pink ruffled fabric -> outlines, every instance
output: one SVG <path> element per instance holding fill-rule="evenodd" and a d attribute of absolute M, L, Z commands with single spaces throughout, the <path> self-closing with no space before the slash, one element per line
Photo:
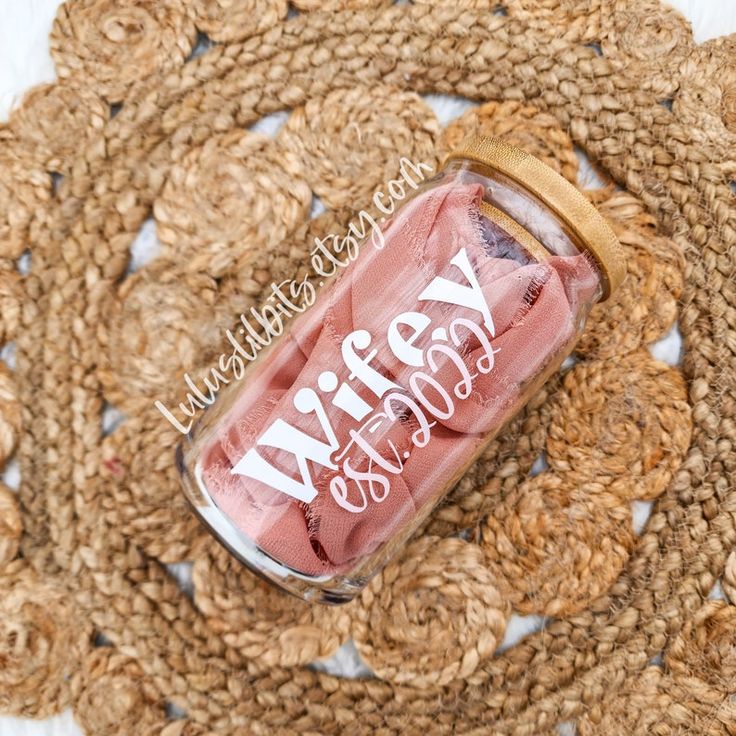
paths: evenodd
<path fill-rule="evenodd" d="M 520 407 L 522 391 L 575 337 L 580 304 L 589 301 L 599 285 L 598 276 L 585 256 L 553 257 L 543 263 L 534 262 L 510 235 L 478 215 L 483 186 L 454 179 L 417 196 L 403 207 L 385 230 L 385 248 L 364 253 L 310 309 L 294 321 L 290 331 L 251 374 L 202 457 L 202 475 L 209 492 L 222 511 L 263 550 L 283 564 L 302 573 L 315 576 L 344 573 L 372 553 L 434 503 L 494 432 Z M 418 302 L 418 295 L 437 275 L 461 283 L 462 275 L 449 261 L 464 247 L 491 313 L 495 329 L 493 369 L 483 374 L 476 369 L 486 350 L 469 330 L 461 348 L 462 360 L 475 375 L 469 398 L 454 400 L 454 413 L 447 419 L 427 418 L 435 422 L 428 445 L 419 448 L 412 440 L 420 425 L 410 411 L 393 422 L 383 422 L 370 441 L 387 463 L 404 469 L 391 475 L 389 490 L 379 487 L 363 513 L 352 513 L 340 507 L 329 492 L 330 482 L 339 472 L 311 463 L 310 471 L 318 496 L 306 505 L 279 491 L 230 471 L 277 417 L 324 442 L 322 427 L 315 416 L 298 413 L 291 402 L 301 387 L 316 388 L 322 371 L 336 372 L 339 383 L 346 382 L 372 407 L 380 408 L 384 401 L 350 376 L 341 356 L 342 339 L 354 330 L 366 329 L 373 341 L 361 355 L 377 349 L 371 364 L 408 393 L 409 379 L 418 369 L 396 359 L 385 337 L 391 320 L 402 312 L 417 311 L 431 318 L 431 325 L 414 344 L 425 351 L 433 342 L 432 331 L 462 316 L 482 328 L 483 319 L 478 311 L 435 301 Z M 322 392 L 323 404 L 342 449 L 350 440 L 350 432 L 362 424 L 331 404 L 331 396 Z M 450 391 L 461 378 L 456 365 L 437 351 L 435 379 Z M 299 477 L 293 454 L 259 446 L 260 455 L 283 471 Z M 368 471 L 376 465 L 355 445 L 349 454 L 352 467 Z M 442 404 L 431 388 L 426 395 Z"/>

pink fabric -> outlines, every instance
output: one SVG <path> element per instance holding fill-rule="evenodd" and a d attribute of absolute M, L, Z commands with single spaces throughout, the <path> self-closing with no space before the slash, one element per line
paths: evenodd
<path fill-rule="evenodd" d="M 520 246 L 496 226 L 480 218 L 478 206 L 483 192 L 481 185 L 452 180 L 413 198 L 394 218 L 385 231 L 385 247 L 379 251 L 366 244 L 366 252 L 309 311 L 294 321 L 291 331 L 263 361 L 244 386 L 203 456 L 203 476 L 208 489 L 220 509 L 263 550 L 284 564 L 307 575 L 344 573 L 416 518 L 419 509 L 438 500 L 448 484 L 472 458 L 488 436 L 519 408 L 523 387 L 571 343 L 580 304 L 591 299 L 599 280 L 585 256 L 553 257 L 542 264 L 532 260 Z M 384 423 L 370 442 L 387 462 L 404 464 L 402 472 L 390 475 L 391 487 L 381 500 L 371 499 L 364 513 L 352 513 L 338 506 L 328 489 L 337 472 L 315 464 L 310 469 L 318 494 L 308 506 L 266 485 L 229 472 L 273 421 L 280 417 L 315 438 L 325 438 L 317 418 L 297 413 L 292 403 L 296 391 L 305 386 L 316 388 L 319 374 L 327 370 L 335 372 L 340 383 L 346 382 L 373 408 L 383 401 L 350 376 L 341 356 L 341 340 L 352 331 L 366 328 L 373 338 L 370 348 L 378 351 L 371 364 L 403 388 L 416 368 L 399 361 L 387 345 L 386 331 L 393 317 L 409 310 L 430 316 L 432 327 L 446 327 L 454 318 L 465 317 L 481 327 L 482 321 L 477 311 L 435 301 L 418 302 L 418 295 L 438 274 L 458 282 L 457 269 L 448 262 L 464 246 L 493 318 L 495 361 L 491 372 L 476 375 L 469 398 L 455 402 L 455 413 L 433 426 L 427 447 L 419 448 L 411 440 L 419 425 L 412 413 L 398 421 Z M 326 398 L 323 402 L 342 449 L 359 424 Z M 282 470 L 297 475 L 293 455 L 271 448 L 258 448 L 262 456 Z M 485 353 L 477 338 L 467 338 L 462 347 L 462 360 L 471 370 Z M 458 382 L 458 370 L 451 360 L 443 361 L 434 376 L 442 386 L 451 387 Z M 368 470 L 368 458 L 361 450 L 351 454 L 353 467 Z M 424 333 L 415 345 L 424 349 L 433 341 Z"/>

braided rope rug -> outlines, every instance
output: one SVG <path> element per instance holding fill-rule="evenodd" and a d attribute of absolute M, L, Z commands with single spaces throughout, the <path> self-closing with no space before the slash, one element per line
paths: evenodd
<path fill-rule="evenodd" d="M 736 210 L 736 38 L 695 45 L 684 19 L 655 0 L 472 0 L 451 6 L 300 0 L 302 14 L 287 20 L 285 0 L 71 0 L 61 7 L 50 40 L 60 82 L 34 89 L 0 132 L 0 342 L 16 341 L 17 370 L 0 370 L 0 463 L 17 453 L 23 481 L 18 496 L 0 487 L 0 710 L 39 718 L 70 706 L 89 734 L 551 734 L 563 721 L 576 721 L 578 734 L 736 734 L 736 491 L 736 371 Z M 611 222 L 628 253 L 630 277 L 611 303 L 595 308 L 573 367 L 545 388 L 475 465 L 400 558 L 373 581 L 359 600 L 340 608 L 311 607 L 281 595 L 243 570 L 200 529 L 182 500 L 172 454 L 179 435 L 152 406 L 155 398 L 173 406 L 184 397 L 182 375 L 203 376 L 237 315 L 265 298 L 269 283 L 305 273 L 313 236 L 342 232 L 351 217 L 397 169 L 398 154 L 429 162 L 472 129 L 507 136 L 576 181 L 575 143 L 605 171 L 612 184 L 588 194 Z M 340 679 L 305 666 L 352 638 L 376 678 Z M 443 131 L 418 92 L 460 95 L 482 103 Z M 130 245 L 151 214 L 163 249 L 158 258 L 129 275 Z M 646 348 L 679 321 L 685 348 L 682 371 L 654 361 Z M 510 612 L 547 616 L 545 628 L 498 653 Z M 247 129 L 263 116 L 283 109 L 291 115 L 274 139 Z M 193 593 L 181 592 L 164 565 L 193 559 Z M 653 511 L 641 535 L 632 530 L 632 500 L 654 500 Z M 128 417 L 114 432 L 103 431 L 101 419 L 107 401 Z M 191 58 L 198 31 L 220 42 Z M 313 192 L 330 209 L 309 220 Z M 16 261 L 30 248 L 30 273 L 21 276 Z M 717 580 L 731 602 L 707 598 Z M 533 477 L 528 471 L 543 451 L 547 468 Z"/>

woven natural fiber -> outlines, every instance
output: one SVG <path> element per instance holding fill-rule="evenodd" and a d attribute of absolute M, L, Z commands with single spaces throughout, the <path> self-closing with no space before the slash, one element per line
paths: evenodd
<path fill-rule="evenodd" d="M 398 683 L 405 683 L 420 688 L 446 684 L 456 679 L 469 679 L 483 662 L 491 657 L 503 639 L 510 607 L 496 588 L 493 573 L 484 563 L 482 550 L 478 546 L 456 538 L 440 538 L 426 535 L 414 542 L 400 560 L 390 565 L 372 580 L 355 611 L 356 620 L 352 631 L 358 650 L 377 675 Z"/>
<path fill-rule="evenodd" d="M 390 4 L 390 0 L 295 0 L 293 4 L 295 8 L 305 11 L 331 11 L 349 9 L 354 9 L 386 6 Z"/>
<path fill-rule="evenodd" d="M 544 113 L 531 106 L 525 106 L 516 101 L 498 102 L 492 101 L 475 109 L 471 109 L 451 124 L 444 130 L 439 147 L 441 158 L 457 147 L 466 136 L 477 135 L 502 137 L 510 143 L 523 149 L 534 155 L 573 183 L 577 183 L 578 173 L 578 161 L 571 139 L 560 127 L 555 117 L 549 113 Z"/>
<path fill-rule="evenodd" d="M 436 164 L 436 143 L 439 127 L 432 111 L 417 94 L 381 85 L 334 91 L 323 98 L 315 97 L 293 111 L 279 137 L 284 146 L 298 152 L 305 161 L 308 183 L 327 206 L 333 208 L 348 207 L 368 202 L 375 191 L 380 190 L 397 172 L 398 157 L 403 156 L 415 163 Z"/>
<path fill-rule="evenodd" d="M 0 463 L 4 463 L 12 454 L 16 447 L 21 426 L 21 406 L 18 400 L 17 391 L 14 377 L 4 364 L 0 364 Z"/>
<path fill-rule="evenodd" d="M 245 249 L 263 250 L 280 242 L 308 215 L 313 195 L 305 180 L 305 164 L 283 146 L 263 136 L 245 131 L 237 131 L 211 138 L 183 159 L 182 164 L 172 169 L 161 196 L 157 199 L 154 208 L 159 238 L 164 246 L 163 254 L 175 258 L 181 258 L 192 272 L 206 271 L 217 278 L 227 272 Z"/>
<path fill-rule="evenodd" d="M 547 437 L 547 461 L 558 477 L 575 476 L 569 491 L 583 483 L 597 483 L 600 487 L 626 501 L 656 498 L 664 492 L 684 458 L 691 441 L 692 425 L 685 384 L 679 372 L 651 358 L 647 351 L 639 350 L 617 358 L 615 370 L 611 370 L 614 359 L 580 362 L 564 377 L 563 390 L 558 394 Z M 584 493 L 591 493 L 588 485 Z"/>
<path fill-rule="evenodd" d="M 2 144 L 0 151 L 0 207 L 4 215 L 0 223 L 0 259 L 17 259 L 38 234 L 38 230 L 42 228 L 46 209 L 51 204 L 52 178 L 37 162 L 29 159 L 27 155 L 27 148 L 18 146 L 16 141 L 9 135 L 0 137 Z"/>
<path fill-rule="evenodd" d="M 51 51 L 59 77 L 90 86 L 111 103 L 120 102 L 135 82 L 155 72 L 174 68 L 185 60 L 191 51 L 196 35 L 194 24 L 187 17 L 185 3 L 180 0 L 76 0 L 60 6 L 51 34 Z"/>
<path fill-rule="evenodd" d="M 540 614 L 552 616 L 568 616 L 583 610 L 609 588 L 622 570 L 634 545 L 631 508 L 617 497 L 603 492 L 582 496 L 574 492 L 577 487 L 574 477 L 569 480 L 564 474 L 544 473 L 521 483 L 516 491 L 498 502 L 492 513 L 487 516 L 481 528 L 481 545 L 486 553 L 487 563 L 504 596 L 523 614 Z"/>
<path fill-rule="evenodd" d="M 151 679 L 146 677 L 137 661 L 118 652 L 113 648 L 105 646 L 94 649 L 84 658 L 81 668 L 84 687 L 74 702 L 75 717 L 84 732 L 101 736 L 112 736 L 123 733 L 150 734 L 160 733 L 166 724 L 162 714 L 164 704 L 159 690 Z"/>
<path fill-rule="evenodd" d="M 683 268 L 682 253 L 670 239 L 657 235 L 654 218 L 643 210 L 642 205 L 625 192 L 613 192 L 603 189 L 592 193 L 591 198 L 604 215 L 608 215 L 620 242 L 627 247 L 627 278 L 608 303 L 593 306 L 585 333 L 576 348 L 578 352 L 590 357 L 604 358 L 624 354 L 651 343 L 664 336 L 676 321 L 678 309 L 676 303 L 682 292 Z"/>
<path fill-rule="evenodd" d="M 21 303 L 23 292 L 20 274 L 16 271 L 14 263 L 10 259 L 0 258 L 0 345 L 14 340 L 20 321 Z"/>
<path fill-rule="evenodd" d="M 178 471 L 170 460 L 181 435 L 169 423 L 160 421 L 160 414 L 149 402 L 139 399 L 125 408 L 131 416 L 118 430 L 102 440 L 100 473 L 108 490 L 99 511 L 103 515 L 107 524 L 136 539 L 137 545 L 152 557 L 165 564 L 193 558 L 195 548 L 200 543 L 204 533 L 200 524 L 193 516 L 179 489 Z"/>
<path fill-rule="evenodd" d="M 686 60 L 681 67 L 682 82 L 680 91 L 673 101 L 673 109 L 684 124 L 691 126 L 696 136 L 706 140 L 717 148 L 725 147 L 732 151 L 736 141 L 736 71 L 733 65 L 736 43 L 732 38 L 722 38 L 709 41 L 696 49 L 690 59 Z"/>
<path fill-rule="evenodd" d="M 666 6 L 662 7 L 660 0 L 641 0 L 633 10 L 625 0 L 618 0 L 610 17 L 610 28 L 601 44 L 604 55 L 614 59 L 631 60 L 638 64 L 638 73 L 652 80 L 651 86 L 661 94 L 676 90 L 677 71 L 680 64 L 690 56 L 694 45 L 689 25 L 678 12 Z"/>
<path fill-rule="evenodd" d="M 16 450 L 22 481 L 17 499 L 0 489 L 0 710 L 41 717 L 71 706 L 87 734 L 229 734 L 503 734 L 549 736 L 561 722 L 574 721 L 581 736 L 736 734 L 734 631 L 736 624 L 736 354 L 735 38 L 695 45 L 684 18 L 655 0 L 481 0 L 382 7 L 383 2 L 296 2 L 298 9 L 361 7 L 283 19 L 285 5 L 275 2 L 68 0 L 59 11 L 50 42 L 61 84 L 33 91 L 0 135 L 0 342 L 16 341 L 16 373 L 0 370 L 0 465 Z M 594 308 L 573 367 L 552 379 L 483 454 L 406 548 L 353 603 L 338 609 L 308 606 L 268 588 L 216 545 L 191 515 L 180 492 L 174 450 L 180 435 L 152 405 L 157 398 L 174 408 L 185 396 L 184 372 L 197 379 L 227 347 L 223 330 L 270 295 L 270 283 L 307 274 L 313 240 L 343 233 L 351 217 L 399 172 L 399 157 L 436 164 L 439 151 L 468 129 L 500 134 L 532 150 L 574 182 L 576 145 L 603 171 L 607 187 L 586 193 L 610 221 L 627 253 L 631 276 L 608 304 Z M 352 639 L 376 676 L 362 679 L 338 678 L 305 666 Z M 442 131 L 422 93 L 447 93 L 482 103 Z M 150 216 L 162 242 L 161 256 L 130 274 L 131 244 Z M 678 323 L 685 343 L 681 370 L 654 361 L 646 348 Z M 500 646 L 512 613 L 545 616 L 544 628 L 512 646 Z M 248 129 L 264 116 L 283 110 L 289 117 L 272 140 Z M 163 564 L 193 561 L 193 589 L 182 590 Z M 190 56 L 197 29 L 215 39 L 241 41 Z M 654 504 L 641 534 L 632 525 L 632 504 Z M 79 95 L 55 125 L 47 111 L 68 105 L 72 89 Z M 119 427 L 109 426 L 109 404 L 126 414 Z M 329 210 L 308 220 L 315 195 Z M 114 116 L 99 105 L 123 102 Z"/>
<path fill-rule="evenodd" d="M 736 608 L 719 602 L 710 601 L 689 620 L 667 650 L 664 672 L 657 667 L 648 667 L 627 682 L 623 689 L 610 698 L 594 706 L 577 724 L 580 736 L 612 736 L 624 733 L 642 734 L 649 733 L 671 736 L 697 733 L 706 736 L 733 735 L 736 721 L 736 703 L 722 694 L 732 692 L 736 675 L 733 643 Z"/>
<path fill-rule="evenodd" d="M 4 567 L 16 557 L 23 528 L 17 497 L 6 485 L 0 484 L 0 566 Z"/>
<path fill-rule="evenodd" d="M 286 0 L 194 0 L 188 4 L 188 10 L 194 22 L 199 30 L 213 40 L 223 42 L 239 40 L 274 26 L 287 15 L 288 6 Z"/>
<path fill-rule="evenodd" d="M 8 126 L 10 130 L 28 149 L 27 154 L 37 159 L 39 164 L 49 171 L 67 173 L 65 166 L 70 163 L 76 152 L 101 132 L 110 116 L 110 109 L 96 93 L 94 87 L 65 84 L 48 84 L 32 88 L 23 98 L 22 105 L 11 114 Z"/>
<path fill-rule="evenodd" d="M 101 315 L 106 328 L 100 340 L 106 351 L 100 361 L 102 365 L 101 379 L 108 399 L 123 410 L 128 410 L 130 402 L 144 398 L 154 401 L 168 386 L 171 376 L 195 364 L 202 344 L 210 336 L 211 341 L 218 338 L 210 332 L 212 314 L 216 308 L 217 286 L 215 279 L 205 273 L 185 273 L 163 257 L 123 282 L 115 297 L 101 303 Z"/>
<path fill-rule="evenodd" d="M 0 673 L 0 708 L 7 713 L 38 717 L 49 716 L 68 706 L 81 680 L 81 658 L 90 646 L 91 624 L 87 621 L 76 620 L 74 602 L 63 585 L 49 579 L 45 579 L 24 560 L 18 559 L 5 564 L 0 574 L 3 594 L 0 604 L 0 660 L 4 664 Z"/>
<path fill-rule="evenodd" d="M 732 603 L 736 604 L 736 550 L 731 553 L 726 563 L 722 583 L 724 591 Z"/>
<path fill-rule="evenodd" d="M 271 585 L 253 575 L 213 540 L 209 540 L 203 552 L 198 556 L 193 569 L 195 603 L 205 616 L 211 629 L 222 636 L 224 642 L 247 657 L 265 665 L 277 665 L 290 666 L 309 663 L 331 654 L 349 638 L 350 616 L 346 608 L 317 608 L 299 600 L 293 600 L 288 607 L 284 606 L 283 595 Z"/>

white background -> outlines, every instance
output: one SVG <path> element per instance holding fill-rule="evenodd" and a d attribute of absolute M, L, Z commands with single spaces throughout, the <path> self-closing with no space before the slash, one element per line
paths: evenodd
<path fill-rule="evenodd" d="M 5 120 L 9 111 L 26 89 L 40 82 L 54 80 L 54 70 L 48 51 L 48 34 L 60 0 L 0 0 L 0 97 L 0 121 Z M 670 0 L 670 4 L 681 11 L 691 21 L 696 41 L 701 42 L 713 37 L 736 32 L 736 0 Z M 37 721 L 0 717 L 0 736 L 79 736 L 81 732 L 72 719 L 70 711 L 46 721 Z M 537 617 L 515 618 L 509 625 L 505 645 L 510 645 L 541 624 Z M 449 99 L 432 97 L 430 103 L 443 124 L 457 116 L 464 107 Z M 679 349 L 676 333 L 653 350 L 657 356 L 672 363 L 676 362 Z M 348 649 L 337 660 L 337 668 L 347 674 L 356 671 L 357 664 Z M 150 226 L 138 246 L 144 251 L 155 250 L 154 235 Z M 647 510 L 640 508 L 639 523 L 645 521 Z"/>

